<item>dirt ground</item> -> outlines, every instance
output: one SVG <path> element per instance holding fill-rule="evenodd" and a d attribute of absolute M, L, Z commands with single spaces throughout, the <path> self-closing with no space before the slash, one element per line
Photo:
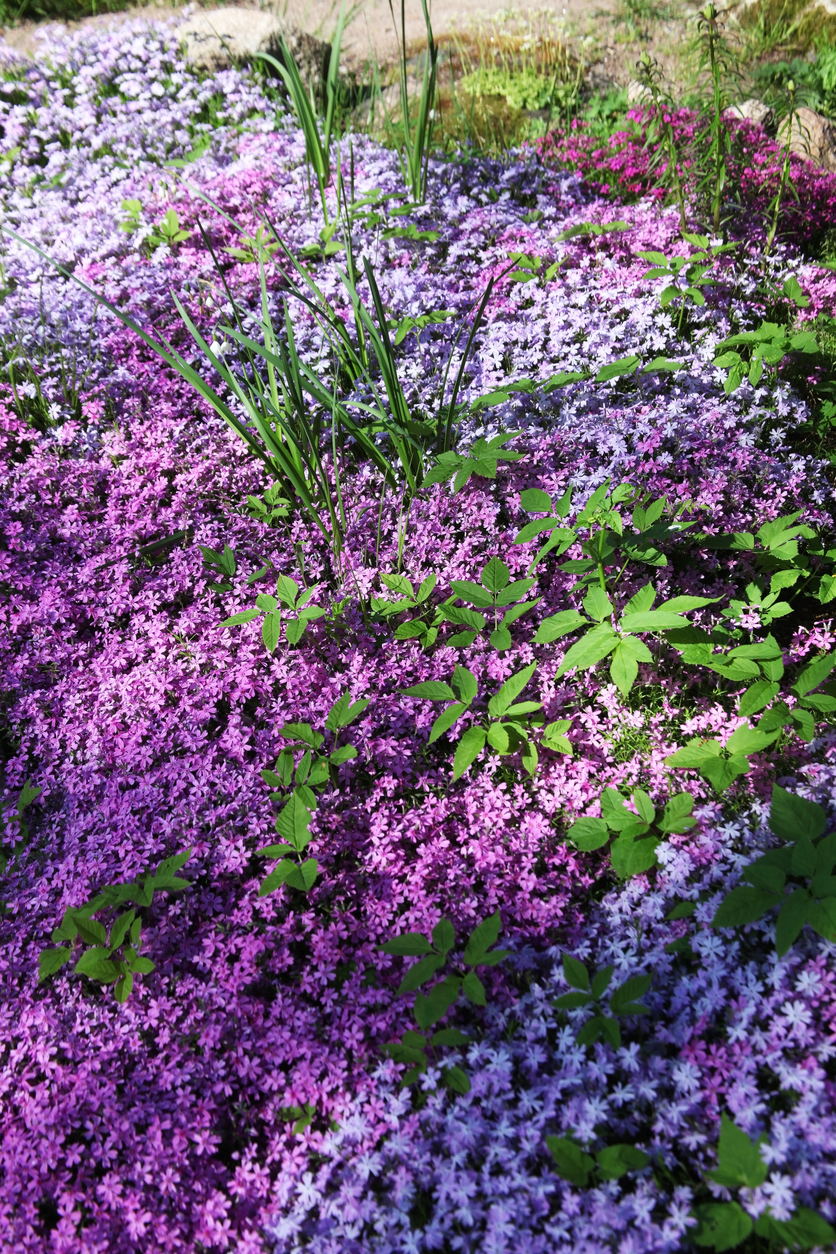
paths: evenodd
<path fill-rule="evenodd" d="M 667 81 L 683 87 L 689 72 L 685 52 L 700 6 L 693 0 L 449 0 L 429 0 L 434 33 L 441 43 L 448 37 L 465 37 L 492 24 L 499 28 L 520 19 L 565 41 L 574 55 L 584 60 L 587 84 L 600 91 L 610 86 L 626 86 L 635 74 L 635 64 L 644 49 L 657 60 Z M 350 16 L 343 42 L 343 66 L 362 77 L 365 67 L 374 62 L 384 71 L 394 68 L 398 49 L 395 20 L 400 28 L 401 0 L 394 0 L 395 21 L 387 0 L 345 0 Z M 242 7 L 269 9 L 311 34 L 330 41 L 336 22 L 340 0 L 242 0 Z M 74 30 L 88 26 L 111 26 L 134 20 L 183 20 L 200 8 L 219 7 L 210 0 L 185 5 L 173 0 L 148 0 L 144 5 L 67 24 Z M 29 55 L 37 54 L 40 34 L 51 24 L 26 21 L 0 32 L 2 42 Z M 407 41 L 413 53 L 425 44 L 425 29 L 420 0 L 403 0 Z M 719 0 L 730 24 L 752 0 Z M 814 0 L 827 12 L 836 13 L 836 0 Z"/>
<path fill-rule="evenodd" d="M 562 34 L 576 53 L 582 53 L 586 61 L 595 64 L 595 80 L 625 84 L 645 42 L 633 38 L 620 15 L 625 11 L 623 0 L 562 0 L 549 4 L 518 0 L 511 10 L 503 0 L 433 0 L 431 7 L 433 28 L 437 37 L 465 35 L 476 26 L 493 20 L 501 24 L 510 12 L 541 27 L 546 23 L 553 34 Z M 384 67 L 393 63 L 397 53 L 396 29 L 387 0 L 360 0 L 353 8 L 343 44 L 345 62 L 358 68 L 372 60 Z M 308 32 L 329 40 L 334 28 L 338 10 L 337 0 L 280 0 L 279 4 L 244 5 L 271 9 Z M 67 24 L 72 28 L 119 25 L 127 21 L 183 17 L 204 6 L 171 4 L 164 0 Z M 694 9 L 672 4 L 676 16 L 652 22 L 652 50 L 664 60 L 680 44 L 687 19 Z M 8 45 L 29 55 L 37 54 L 40 34 L 50 23 L 24 22 L 0 32 L 0 37 Z M 407 41 L 416 47 L 424 42 L 424 27 L 420 0 L 405 0 Z M 400 1 L 395 0 L 396 17 L 400 25 Z"/>

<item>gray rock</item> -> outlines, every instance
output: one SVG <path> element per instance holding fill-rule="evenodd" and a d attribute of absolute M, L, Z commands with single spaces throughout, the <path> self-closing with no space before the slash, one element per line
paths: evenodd
<path fill-rule="evenodd" d="M 813 162 L 824 169 L 832 171 L 836 170 L 836 126 L 827 118 L 806 107 L 800 107 L 793 116 L 792 126 L 789 136 L 790 151 Z M 787 124 L 786 119 L 778 132 L 778 142 L 785 144 L 787 136 Z"/>
<path fill-rule="evenodd" d="M 644 84 L 637 80 L 633 79 L 627 84 L 627 99 L 628 105 L 633 106 L 641 104 L 651 103 L 652 99 L 652 94 L 649 88 Z"/>
<path fill-rule="evenodd" d="M 755 98 L 750 98 L 732 106 L 726 111 L 727 115 L 740 120 L 750 121 L 767 129 L 773 120 L 772 110 L 761 101 Z"/>
<path fill-rule="evenodd" d="M 259 53 L 267 53 L 279 59 L 282 34 L 306 84 L 320 92 L 330 57 L 330 45 L 289 24 L 283 22 L 272 13 L 243 7 L 227 7 L 199 12 L 176 29 L 184 45 L 186 58 L 195 68 L 214 71 L 249 62 Z"/>

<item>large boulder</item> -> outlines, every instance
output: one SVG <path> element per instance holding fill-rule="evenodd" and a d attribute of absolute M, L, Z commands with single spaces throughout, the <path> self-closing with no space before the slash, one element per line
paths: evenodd
<path fill-rule="evenodd" d="M 811 161 L 815 164 L 827 170 L 836 171 L 836 127 L 829 119 L 806 107 L 801 107 L 794 113 L 789 138 L 790 151 Z M 786 143 L 788 122 L 784 121 L 778 132 L 778 140 L 782 145 Z"/>
<path fill-rule="evenodd" d="M 326 74 L 330 57 L 330 45 L 283 21 L 270 12 L 240 7 L 227 7 L 201 11 L 179 26 L 176 31 L 183 42 L 187 60 L 196 68 L 208 71 L 215 71 L 251 61 L 260 53 L 267 53 L 281 60 L 281 40 L 283 36 L 307 86 L 320 92 Z"/>
<path fill-rule="evenodd" d="M 771 109 L 763 102 L 755 98 L 750 98 L 731 106 L 726 112 L 726 115 L 739 120 L 750 121 L 768 130 L 773 121 L 773 114 Z"/>

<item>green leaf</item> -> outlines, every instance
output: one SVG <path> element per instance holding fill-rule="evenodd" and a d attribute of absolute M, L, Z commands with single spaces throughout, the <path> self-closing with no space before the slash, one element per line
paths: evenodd
<path fill-rule="evenodd" d="M 460 977 L 448 976 L 445 980 L 433 987 L 428 994 L 417 993 L 414 1008 L 414 1016 L 420 1028 L 427 1029 L 440 1020 L 456 1000 L 462 987 L 462 981 Z"/>
<path fill-rule="evenodd" d="M 542 621 L 534 638 L 535 643 L 549 643 L 581 627 L 589 626 L 589 621 L 585 616 L 574 610 L 567 610 L 547 618 Z"/>
<path fill-rule="evenodd" d="M 304 850 L 310 841 L 309 828 L 312 815 L 310 811 L 297 790 L 295 788 L 289 800 L 283 808 L 275 824 L 275 829 L 282 838 L 298 852 Z"/>
<path fill-rule="evenodd" d="M 606 618 L 612 617 L 613 611 L 613 605 L 607 593 L 599 586 L 591 586 L 583 602 L 584 608 L 588 615 L 596 621 L 601 622 Z"/>
<path fill-rule="evenodd" d="M 766 1180 L 769 1170 L 760 1153 L 760 1147 L 766 1138 L 762 1135 L 755 1142 L 724 1113 L 721 1117 L 721 1128 L 718 1147 L 718 1168 L 704 1172 L 708 1178 L 727 1188 L 747 1187 L 752 1188 L 758 1187 Z"/>
<path fill-rule="evenodd" d="M 513 642 L 511 634 L 508 628 L 503 624 L 491 632 L 489 638 L 491 646 L 500 652 L 506 651 L 512 647 Z"/>
<path fill-rule="evenodd" d="M 800 697 L 805 695 L 821 685 L 831 673 L 836 662 L 836 655 L 828 655 L 818 659 L 805 669 L 793 685 L 791 691 Z"/>
<path fill-rule="evenodd" d="M 543 727 L 541 734 L 541 745 L 549 750 L 566 754 L 571 756 L 573 751 L 571 744 L 565 735 L 571 725 L 571 720 L 558 720 Z"/>
<path fill-rule="evenodd" d="M 587 1187 L 595 1166 L 594 1159 L 572 1140 L 566 1137 L 546 1136 L 545 1141 L 560 1176 L 577 1187 Z"/>
<path fill-rule="evenodd" d="M 638 640 L 633 641 L 629 637 L 619 640 L 612 652 L 610 666 L 610 678 L 622 696 L 627 697 L 637 677 L 639 660 L 651 662 L 652 658 L 646 647 Z M 638 655 L 635 645 L 640 645 L 647 657 Z"/>
<path fill-rule="evenodd" d="M 497 909 L 494 913 L 475 927 L 466 945 L 463 956 L 465 964 L 472 965 L 479 965 L 486 952 L 496 943 L 501 930 L 501 912 Z"/>
<path fill-rule="evenodd" d="M 791 867 L 791 873 L 798 877 L 810 878 L 815 874 L 817 861 L 816 854 L 816 849 L 808 837 L 802 836 L 796 843 L 792 850 Z"/>
<path fill-rule="evenodd" d="M 446 962 L 445 955 L 431 954 L 420 959 L 406 973 L 397 991 L 401 994 L 415 991 L 430 979 Z"/>
<path fill-rule="evenodd" d="M 111 927 L 110 936 L 107 943 L 111 951 L 118 949 L 124 941 L 127 935 L 135 917 L 135 910 L 131 909 L 117 918 Z"/>
<path fill-rule="evenodd" d="M 446 954 L 452 949 L 455 944 L 455 930 L 451 921 L 446 918 L 442 918 L 435 927 L 432 932 L 432 940 L 435 947 L 440 953 Z"/>
<path fill-rule="evenodd" d="M 626 831 L 612 842 L 610 852 L 611 864 L 617 876 L 621 879 L 644 873 L 656 865 L 656 849 L 660 841 L 654 837 L 647 837 L 643 839 L 637 839 Z"/>
<path fill-rule="evenodd" d="M 813 900 L 805 890 L 798 889 L 784 899 L 776 921 L 776 951 L 779 957 L 783 957 L 797 939 L 812 913 Z"/>
<path fill-rule="evenodd" d="M 592 999 L 590 994 L 578 992 L 564 994 L 553 1000 L 552 1004 L 555 1008 L 564 1009 L 576 1009 L 584 1007 L 590 1003 Z"/>
<path fill-rule="evenodd" d="M 568 954 L 564 954 L 562 961 L 564 975 L 570 987 L 586 993 L 590 993 L 590 981 L 587 969 L 583 963 Z"/>
<path fill-rule="evenodd" d="M 466 1045 L 470 1043 L 470 1038 L 458 1029 L 454 1028 L 444 1028 L 434 1033 L 429 1043 L 434 1047 L 443 1046 L 451 1046 L 456 1047 Z"/>
<path fill-rule="evenodd" d="M 780 840 L 794 841 L 804 836 L 814 840 L 824 832 L 827 824 L 826 812 L 821 806 L 789 792 L 777 785 L 773 785 L 769 824 L 771 830 Z"/>
<path fill-rule="evenodd" d="M 753 1226 L 751 1218 L 737 1202 L 713 1202 L 696 1206 L 692 1212 L 697 1221 L 697 1226 L 689 1231 L 690 1238 L 698 1245 L 712 1248 L 719 1254 L 740 1245 L 750 1235 Z"/>
<path fill-rule="evenodd" d="M 669 611 L 658 609 L 640 613 L 625 614 L 621 619 L 619 625 L 624 631 L 633 632 L 654 632 L 689 626 L 687 619 L 680 615 Z"/>
<path fill-rule="evenodd" d="M 483 1006 L 487 1005 L 485 990 L 481 981 L 476 972 L 472 971 L 465 974 L 462 984 L 462 990 L 467 998 L 475 1005 Z"/>
<path fill-rule="evenodd" d="M 78 933 L 87 944 L 95 946 L 107 946 L 107 933 L 105 928 L 100 922 L 78 915 L 75 918 L 75 923 Z"/>
<path fill-rule="evenodd" d="M 488 591 L 495 594 L 500 592 L 509 584 L 511 572 L 507 565 L 499 559 L 494 557 L 488 561 L 482 572 L 481 578 L 482 584 Z"/>
<path fill-rule="evenodd" d="M 346 745 L 339 748 L 329 756 L 329 762 L 334 766 L 339 766 L 357 758 L 357 749 L 352 745 Z"/>
<path fill-rule="evenodd" d="M 723 900 L 718 908 L 712 921 L 712 927 L 738 927 L 758 920 L 770 909 L 780 901 L 780 896 L 768 890 L 752 887 L 741 886 L 732 890 Z"/>
<path fill-rule="evenodd" d="M 478 683 L 474 675 L 464 666 L 456 665 L 450 685 L 458 700 L 465 706 L 469 705 L 476 698 L 478 691 Z"/>
<path fill-rule="evenodd" d="M 609 965 L 596 972 L 592 979 L 590 991 L 593 999 L 598 1000 L 604 995 L 611 982 L 614 971 L 613 965 Z"/>
<path fill-rule="evenodd" d="M 581 851 L 592 851 L 602 847 L 609 839 L 609 830 L 607 824 L 603 818 L 591 817 L 583 817 L 575 822 L 567 832 L 567 838 L 574 841 Z"/>
<path fill-rule="evenodd" d="M 774 1246 L 780 1249 L 796 1249 L 805 1250 L 813 1247 L 830 1248 L 836 1243 L 836 1230 L 821 1216 L 807 1207 L 798 1207 L 787 1221 L 778 1221 L 767 1212 L 761 1215 L 755 1223 L 755 1231 L 757 1235 L 766 1239 Z"/>
<path fill-rule="evenodd" d="M 109 983 L 116 980 L 120 974 L 119 968 L 114 961 L 110 960 L 110 951 L 105 947 L 96 947 L 87 950 L 83 953 L 73 969 L 76 974 L 83 974 L 92 979 L 105 983 Z"/>
<path fill-rule="evenodd" d="M 466 730 L 458 744 L 454 755 L 453 772 L 453 780 L 458 780 L 476 759 L 485 746 L 487 735 L 486 730 L 480 726 L 472 726 Z"/>
<path fill-rule="evenodd" d="M 579 1031 L 576 1036 L 576 1042 L 580 1045 L 585 1046 L 593 1044 L 603 1036 L 615 1048 L 619 1048 L 621 1044 L 621 1033 L 617 1021 L 598 1014 L 588 1021 Z"/>
<path fill-rule="evenodd" d="M 262 624 L 262 640 L 268 652 L 273 653 L 277 647 L 281 634 L 281 616 L 279 612 L 265 614 Z M 292 628 L 296 627 L 297 623 L 288 623 L 287 634 L 288 643 L 297 643 L 291 637 Z"/>
<path fill-rule="evenodd" d="M 428 681 L 413 686 L 409 688 L 401 690 L 402 695 L 428 699 L 434 701 L 444 701 L 455 700 L 456 695 L 449 684 L 439 681 Z"/>
<path fill-rule="evenodd" d="M 333 733 L 348 726 L 362 714 L 370 703 L 371 698 L 362 698 L 352 703 L 349 693 L 345 692 L 333 705 L 326 719 L 325 728 Z"/>
<path fill-rule="evenodd" d="M 378 947 L 382 952 L 396 956 L 416 956 L 433 954 L 433 949 L 427 938 L 420 934 L 414 933 L 406 933 L 382 944 Z"/>
<path fill-rule="evenodd" d="M 286 609 L 291 609 L 295 608 L 298 595 L 300 592 L 300 587 L 296 581 L 296 579 L 292 579 L 285 574 L 281 574 L 276 580 L 276 595 Z"/>
<path fill-rule="evenodd" d="M 125 1002 L 129 997 L 133 987 L 133 972 L 129 970 L 123 972 L 116 981 L 114 988 L 114 996 L 116 1001 L 121 1004 Z"/>
<path fill-rule="evenodd" d="M 456 1065 L 444 1068 L 442 1072 L 442 1079 L 445 1085 L 452 1091 L 458 1094 L 463 1095 L 469 1092 L 471 1087 L 469 1079 L 464 1070 Z"/>
<path fill-rule="evenodd" d="M 692 795 L 686 792 L 682 792 L 669 799 L 665 807 L 662 818 L 658 825 L 660 831 L 666 834 L 671 833 L 680 833 L 694 826 L 697 822 L 691 815 L 694 802 Z"/>
<path fill-rule="evenodd" d="M 762 710 L 778 693 L 780 689 L 779 683 L 762 680 L 751 685 L 741 697 L 738 708 L 738 714 L 742 717 L 748 717 Z"/>
<path fill-rule="evenodd" d="M 225 627 L 247 623 L 260 616 L 260 611 L 253 608 L 238 613 L 222 621 L 218 626 Z"/>
<path fill-rule="evenodd" d="M 741 754 L 750 755 L 761 751 L 770 745 L 776 738 L 776 733 L 766 733 L 743 726 L 739 728 L 730 736 L 725 745 L 725 749 L 732 754 Z"/>
<path fill-rule="evenodd" d="M 65 965 L 71 957 L 72 951 L 72 946 L 65 946 L 60 948 L 43 950 L 39 955 L 39 967 L 38 984 L 53 975 Z"/>
<path fill-rule="evenodd" d="M 652 976 L 648 975 L 629 977 L 624 983 L 614 990 L 609 1000 L 609 1008 L 614 1015 L 623 1015 L 640 1012 L 629 1007 L 640 1004 L 638 1000 L 648 991 L 652 983 Z M 642 1007 L 642 1011 L 646 1011 L 647 1007 Z"/>
<path fill-rule="evenodd" d="M 539 489 L 526 489 L 520 495 L 521 508 L 527 512 L 537 512 L 552 513 L 553 507 L 550 496 L 545 492 Z"/>
<path fill-rule="evenodd" d="M 597 1163 L 600 1177 L 605 1180 L 616 1180 L 628 1172 L 643 1169 L 650 1161 L 649 1155 L 635 1146 L 624 1144 L 619 1144 L 606 1147 L 596 1154 Z"/>
<path fill-rule="evenodd" d="M 506 713 L 511 705 L 525 688 L 537 667 L 537 663 L 533 662 L 507 680 L 489 702 L 488 711 L 492 717 L 499 717 Z"/>
<path fill-rule="evenodd" d="M 618 636 L 608 624 L 603 623 L 587 632 L 583 638 L 570 647 L 555 675 L 557 679 L 570 670 L 575 669 L 581 670 L 590 668 L 612 652 L 619 640 Z"/>
<path fill-rule="evenodd" d="M 646 584 L 633 595 L 624 606 L 623 613 L 642 613 L 648 611 L 652 607 L 656 594 L 655 588 L 650 584 Z"/>
<path fill-rule="evenodd" d="M 640 364 L 640 357 L 632 355 L 607 364 L 600 369 L 595 377 L 595 382 L 603 382 L 614 378 L 633 373 Z"/>
<path fill-rule="evenodd" d="M 467 705 L 457 702 L 447 707 L 433 722 L 427 744 L 434 744 L 445 732 L 449 730 L 467 709 Z"/>

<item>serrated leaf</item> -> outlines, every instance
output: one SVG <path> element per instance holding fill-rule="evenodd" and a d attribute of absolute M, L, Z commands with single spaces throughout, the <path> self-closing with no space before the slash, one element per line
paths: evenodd
<path fill-rule="evenodd" d="M 395 956 L 416 956 L 433 954 L 433 948 L 428 939 L 419 933 L 407 933 L 381 944 L 378 948 L 383 952 Z"/>
<path fill-rule="evenodd" d="M 60 948 L 43 950 L 39 955 L 39 972 L 38 979 L 39 983 L 57 973 L 70 959 L 72 952 L 72 946 L 65 946 Z"/>
<path fill-rule="evenodd" d="M 461 977 L 448 976 L 445 980 L 433 987 L 426 995 L 417 993 L 414 1005 L 414 1014 L 419 1027 L 426 1029 L 430 1027 L 441 1019 L 458 997 L 462 984 Z"/>
<path fill-rule="evenodd" d="M 590 981 L 587 969 L 582 962 L 568 954 L 563 954 L 562 963 L 564 975 L 570 987 L 586 993 L 590 993 Z"/>
<path fill-rule="evenodd" d="M 499 717 L 506 713 L 511 705 L 526 687 L 537 667 L 537 662 L 532 662 L 507 680 L 490 700 L 488 706 L 488 712 L 493 717 Z"/>
<path fill-rule="evenodd" d="M 582 1150 L 575 1142 L 566 1137 L 547 1136 L 545 1140 L 559 1176 L 577 1187 L 584 1187 L 589 1183 L 595 1164 L 593 1158 Z"/>
<path fill-rule="evenodd" d="M 501 912 L 497 909 L 494 913 L 475 927 L 468 941 L 464 951 L 464 962 L 469 965 L 479 965 L 487 952 L 496 942 L 501 930 Z"/>
<path fill-rule="evenodd" d="M 527 512 L 537 512 L 552 513 L 553 507 L 550 496 L 545 492 L 539 489 L 526 489 L 520 495 L 521 508 Z"/>
<path fill-rule="evenodd" d="M 260 616 L 260 611 L 253 608 L 238 613 L 222 621 L 218 626 L 225 627 L 247 623 Z"/>
<path fill-rule="evenodd" d="M 747 1187 L 752 1188 L 758 1187 L 767 1179 L 768 1167 L 760 1154 L 760 1147 L 764 1140 L 763 1135 L 754 1141 L 724 1113 L 721 1117 L 721 1128 L 718 1146 L 718 1168 L 705 1173 L 707 1177 L 727 1188 Z"/>
<path fill-rule="evenodd" d="M 783 957 L 788 951 L 797 939 L 812 913 L 813 901 L 808 892 L 799 889 L 784 898 L 776 922 L 776 951 L 779 957 Z"/>
<path fill-rule="evenodd" d="M 478 683 L 474 675 L 464 666 L 456 665 L 450 684 L 457 699 L 465 706 L 469 705 L 476 698 L 478 691 Z"/>
<path fill-rule="evenodd" d="M 575 822 L 567 832 L 567 838 L 573 840 L 581 851 L 592 851 L 602 847 L 609 839 L 609 830 L 607 824 L 603 818 L 591 817 L 583 817 Z"/>
<path fill-rule="evenodd" d="M 112 925 L 109 938 L 107 944 L 111 951 L 118 949 L 123 943 L 129 931 L 135 917 L 135 910 L 131 909 L 117 918 Z"/>
<path fill-rule="evenodd" d="M 482 571 L 481 580 L 483 587 L 492 593 L 496 594 L 502 591 L 509 584 L 511 572 L 507 565 L 499 559 L 495 557 L 490 559 Z"/>
<path fill-rule="evenodd" d="M 404 695 L 436 701 L 450 701 L 455 700 L 456 696 L 451 686 L 445 682 L 439 681 L 427 681 L 399 691 Z"/>
<path fill-rule="evenodd" d="M 487 738 L 487 730 L 480 726 L 472 726 L 465 731 L 456 748 L 453 765 L 453 781 L 458 780 L 476 759 L 485 746 Z"/>
<path fill-rule="evenodd" d="M 712 921 L 712 927 L 738 927 L 758 920 L 770 909 L 780 901 L 780 897 L 771 891 L 752 887 L 741 886 L 732 890 L 723 900 L 717 910 Z"/>
<path fill-rule="evenodd" d="M 592 999 L 590 994 L 578 992 L 564 994 L 553 1000 L 552 1004 L 555 1008 L 562 1009 L 578 1009 L 589 1005 Z"/>
<path fill-rule="evenodd" d="M 475 1005 L 484 1006 L 487 1004 L 484 987 L 479 977 L 475 971 L 470 971 L 464 976 L 462 984 L 462 990 L 466 997 Z"/>
<path fill-rule="evenodd" d="M 446 959 L 443 955 L 432 953 L 422 958 L 409 969 L 403 978 L 397 992 L 401 994 L 415 991 L 434 976 L 439 969 L 444 966 Z"/>
<path fill-rule="evenodd" d="M 311 812 L 298 792 L 295 788 L 289 800 L 283 808 L 275 824 L 275 829 L 282 838 L 298 852 L 305 849 L 310 840 L 309 829 L 311 818 Z"/>
<path fill-rule="evenodd" d="M 571 669 L 581 670 L 590 668 L 610 654 L 620 640 L 609 624 L 603 623 L 587 632 L 583 638 L 570 647 L 555 675 L 557 679 Z"/>
<path fill-rule="evenodd" d="M 441 735 L 450 729 L 465 711 L 467 707 L 461 703 L 457 702 L 447 707 L 433 722 L 427 744 L 432 744 L 439 739 Z"/>
<path fill-rule="evenodd" d="M 115 962 L 110 959 L 110 950 L 105 947 L 96 947 L 85 951 L 81 956 L 74 968 L 75 974 L 83 974 L 92 979 L 105 983 L 109 983 L 116 980 L 120 974 L 119 968 Z"/>
<path fill-rule="evenodd" d="M 599 622 L 613 615 L 613 605 L 607 593 L 599 586 L 592 586 L 585 597 L 583 603 L 584 609 L 590 617 Z"/>
<path fill-rule="evenodd" d="M 574 610 L 566 610 L 543 620 L 540 624 L 534 639 L 536 643 L 549 643 L 581 627 L 589 627 L 589 621 L 585 616 Z"/>
<path fill-rule="evenodd" d="M 824 832 L 827 824 L 826 812 L 821 806 L 789 792 L 777 785 L 773 785 L 769 823 L 770 829 L 780 839 L 793 842 L 803 836 L 814 840 Z"/>
<path fill-rule="evenodd" d="M 690 1238 L 699 1246 L 710 1247 L 719 1254 L 738 1246 L 748 1237 L 752 1230 L 752 1220 L 737 1202 L 712 1202 L 696 1206 L 692 1212 L 697 1221 L 696 1226 L 689 1231 Z"/>
<path fill-rule="evenodd" d="M 603 382 L 618 377 L 634 373 L 640 363 L 640 357 L 632 355 L 617 360 L 602 367 L 595 376 L 595 382 Z"/>
<path fill-rule="evenodd" d="M 443 1084 L 457 1094 L 463 1095 L 469 1092 L 471 1087 L 469 1079 L 463 1069 L 456 1065 L 445 1067 L 442 1073 Z"/>
<path fill-rule="evenodd" d="M 618 1015 L 637 1012 L 628 1010 L 627 1007 L 633 1004 L 638 1004 L 639 999 L 648 991 L 652 983 L 652 976 L 648 975 L 630 977 L 611 994 L 609 1001 L 609 1006 L 612 1013 Z"/>
<path fill-rule="evenodd" d="M 596 1158 L 600 1177 L 605 1180 L 612 1180 L 617 1179 L 629 1172 L 639 1170 L 647 1166 L 650 1161 L 649 1155 L 637 1147 L 625 1144 L 618 1144 L 604 1148 L 596 1154 Z"/>
<path fill-rule="evenodd" d="M 432 940 L 435 947 L 440 953 L 446 954 L 452 949 L 455 944 L 455 930 L 451 921 L 446 918 L 442 918 L 435 927 L 432 932 Z"/>

